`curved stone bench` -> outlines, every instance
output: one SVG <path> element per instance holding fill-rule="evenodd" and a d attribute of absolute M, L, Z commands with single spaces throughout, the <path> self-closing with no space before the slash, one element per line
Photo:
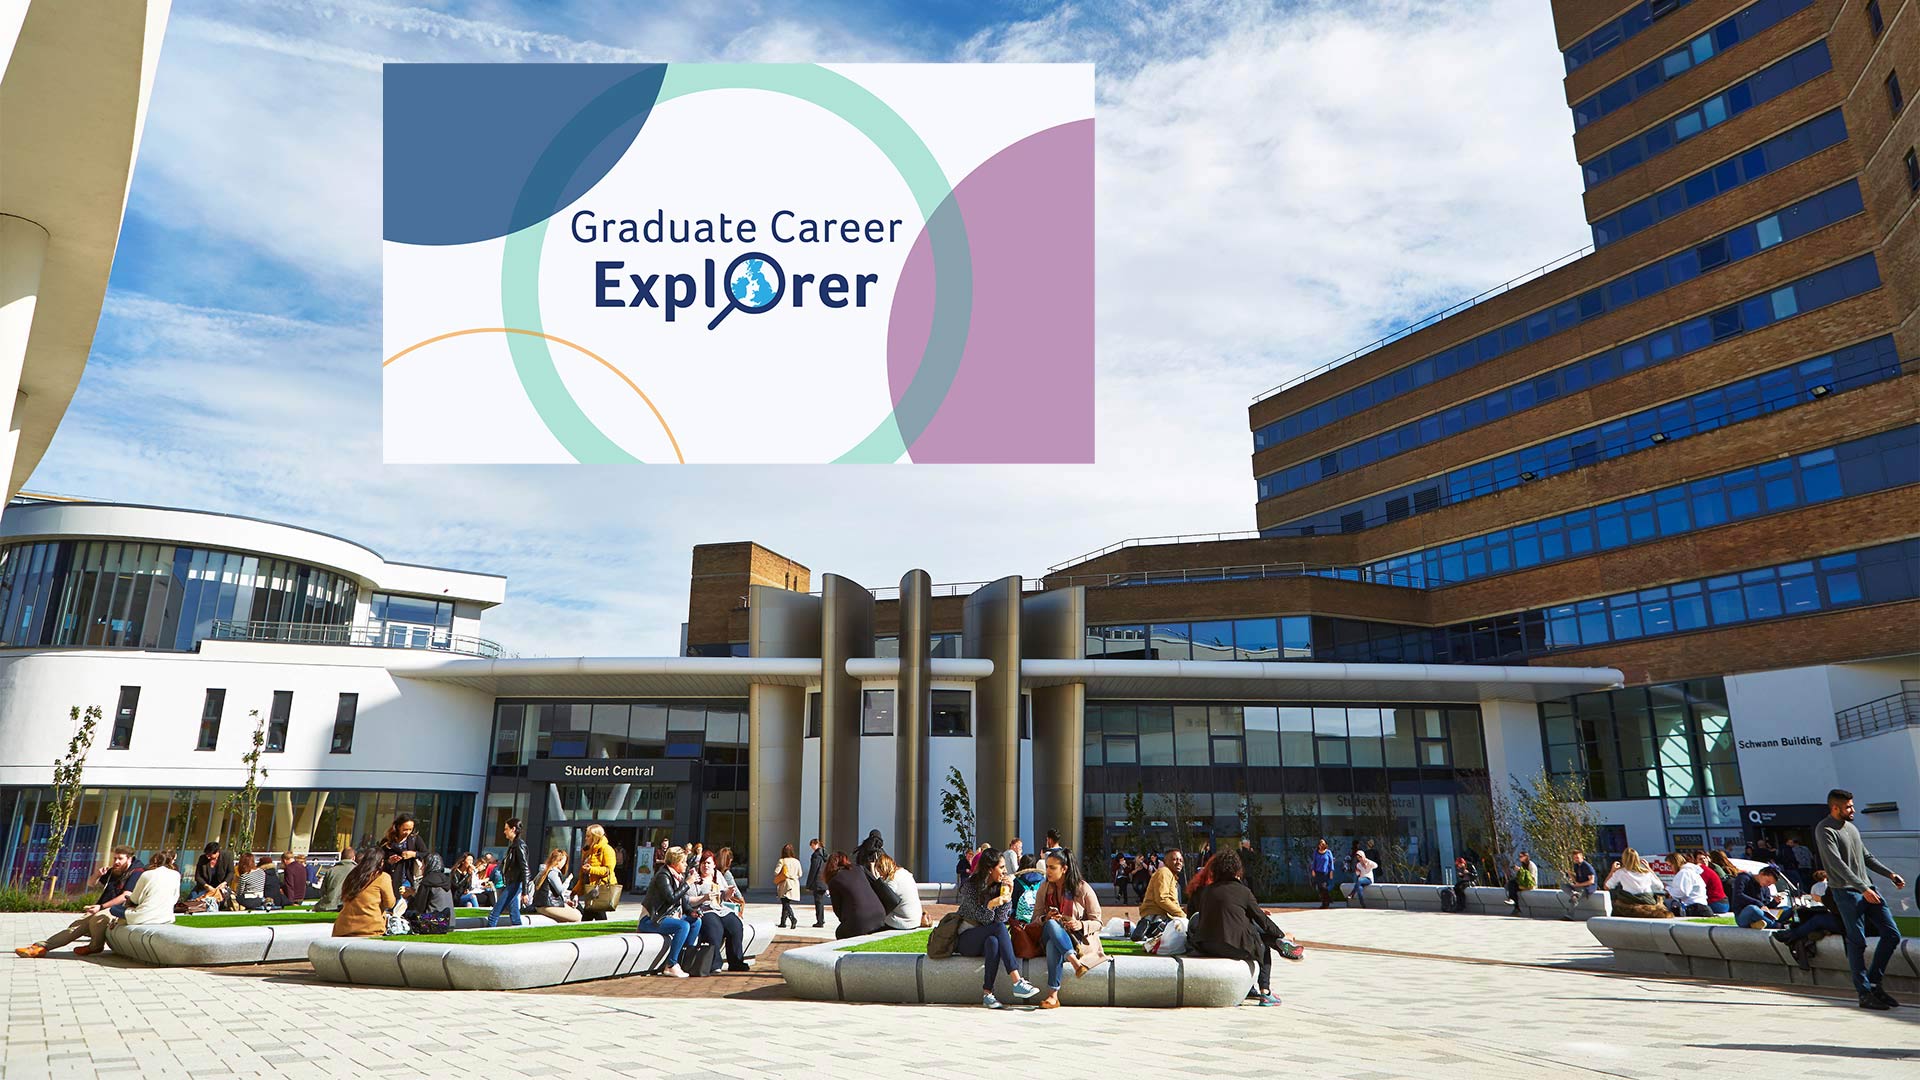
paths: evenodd
<path fill-rule="evenodd" d="M 847 947 L 913 931 L 885 931 L 876 934 L 789 949 L 780 956 L 780 974 L 797 996 L 805 999 L 898 1004 L 979 1004 L 982 992 L 983 959 L 976 957 L 931 958 L 921 953 L 847 952 Z M 1158 1008 L 1235 1006 L 1244 1000 L 1252 986 L 1252 973 L 1245 962 L 1209 957 L 1111 956 L 1084 978 L 1066 977 L 1060 992 L 1061 1005 Z M 1045 959 L 1022 960 L 1022 974 L 1036 985 L 1045 986 Z M 1001 971 L 994 992 L 1004 1003 L 1017 1003 L 1010 976 Z"/>
<path fill-rule="evenodd" d="M 1452 891 L 1450 886 L 1403 883 L 1379 883 L 1367 887 L 1365 894 L 1368 906 L 1399 910 L 1442 911 L 1441 890 Z M 1558 889 L 1535 889 L 1519 893 L 1519 904 L 1523 917 L 1561 920 L 1569 914 L 1569 896 Z M 1512 915 L 1514 909 L 1505 903 L 1505 888 L 1476 886 L 1467 890 L 1467 912 L 1475 914 Z M 1603 891 L 1584 897 L 1571 911 L 1572 917 L 1581 921 L 1611 915 L 1611 897 Z M 1340 886 L 1341 893 L 1351 899 L 1352 885 L 1348 883 Z"/>
<path fill-rule="evenodd" d="M 256 926 L 198 927 L 186 922 L 138 925 L 116 924 L 107 931 L 106 942 L 113 952 L 150 965 L 196 967 L 293 961 L 305 959 L 311 943 L 331 936 L 331 922 L 309 922 Z"/>
<path fill-rule="evenodd" d="M 320 979 L 347 984 L 457 990 L 505 990 L 534 988 L 639 974 L 651 969 L 663 956 L 667 940 L 660 934 L 630 932 L 510 944 L 469 945 L 452 942 L 327 937 L 310 943 L 306 955 Z M 749 923 L 743 935 L 744 955 L 751 960 L 764 950 L 776 931 L 771 924 Z"/>
<path fill-rule="evenodd" d="M 1608 918 L 1590 919 L 1586 925 L 1600 943 L 1613 951 L 1615 966 L 1620 970 L 1651 974 L 1687 976 L 1737 984 L 1805 985 L 1851 990 L 1853 986 L 1842 937 L 1832 934 L 1817 942 L 1811 970 L 1801 970 L 1786 947 L 1774 939 L 1770 931 L 1673 919 Z M 1904 939 L 1890 960 L 1884 979 L 1884 989 L 1893 994 L 1920 994 L 1920 940 Z M 1869 938 L 1867 945 L 1869 958 L 1876 943 Z"/>

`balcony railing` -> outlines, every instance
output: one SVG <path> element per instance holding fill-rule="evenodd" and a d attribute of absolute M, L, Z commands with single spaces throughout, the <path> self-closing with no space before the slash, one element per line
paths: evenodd
<path fill-rule="evenodd" d="M 1050 567 L 1049 571 L 1058 572 L 1116 551 L 1137 547 L 1189 543 L 1205 543 L 1235 540 L 1259 539 L 1262 535 L 1256 530 L 1243 531 L 1164 535 L 1132 538 L 1119 541 Z"/>
<path fill-rule="evenodd" d="M 1294 377 L 1255 396 L 1253 400 L 1258 402 L 1306 381 L 1418 331 L 1547 274 L 1592 252 L 1594 247 L 1589 245 L 1569 253 L 1476 295 L 1400 328 L 1343 356 Z"/>
<path fill-rule="evenodd" d="M 209 638 L 221 640 L 412 649 L 445 652 L 496 659 L 504 654 L 501 645 L 488 639 L 440 631 L 416 633 L 414 628 L 259 621 L 217 621 L 212 622 Z"/>
<path fill-rule="evenodd" d="M 1920 680 L 1902 680 L 1902 691 L 1836 713 L 1838 740 L 1846 741 L 1911 726 L 1920 726 Z"/>
<path fill-rule="evenodd" d="M 1379 571 L 1364 567 L 1321 565 L 1292 562 L 1157 570 L 1100 574 L 1054 575 L 1045 580 L 1054 588 L 1078 585 L 1093 587 L 1121 587 L 1169 584 L 1314 577 L 1417 589 L 1433 588 L 1439 583 L 1426 575 L 1416 576 L 1406 571 Z"/>

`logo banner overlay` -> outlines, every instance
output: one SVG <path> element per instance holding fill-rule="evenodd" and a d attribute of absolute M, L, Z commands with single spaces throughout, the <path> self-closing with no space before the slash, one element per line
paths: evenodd
<path fill-rule="evenodd" d="M 386 463 L 1086 463 L 1094 461 L 1094 98 L 1092 65 L 529 64 L 483 65 L 386 64 L 384 77 L 383 454 Z"/>

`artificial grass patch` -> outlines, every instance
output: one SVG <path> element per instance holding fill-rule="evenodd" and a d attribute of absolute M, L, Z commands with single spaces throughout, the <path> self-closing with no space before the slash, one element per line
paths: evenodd
<path fill-rule="evenodd" d="M 333 922 L 337 913 L 299 910 L 279 910 L 271 912 L 220 913 L 179 917 L 175 920 L 177 925 L 201 928 L 220 928 L 300 924 Z"/>
<path fill-rule="evenodd" d="M 527 926 L 515 927 L 507 926 L 431 935 L 401 935 L 384 937 L 389 941 L 478 945 L 502 945 L 638 932 L 631 921 L 564 924 L 535 927 Z"/>
<path fill-rule="evenodd" d="M 926 953 L 931 929 L 924 929 L 845 947 L 841 951 L 856 952 L 922 954 Z M 1121 939 L 1102 939 L 1101 945 L 1108 956 L 1133 956 L 1146 955 L 1142 943 Z"/>
<path fill-rule="evenodd" d="M 288 908 L 267 912 L 219 913 L 181 917 L 175 921 L 177 925 L 207 928 L 219 928 L 317 923 L 331 923 L 336 919 L 338 912 L 321 912 L 300 908 Z M 484 916 L 490 913 L 490 909 L 476 908 L 456 908 L 456 917 Z"/>
<path fill-rule="evenodd" d="M 1894 920 L 1903 937 L 1920 937 L 1920 917 L 1906 916 L 1895 916 Z M 1723 925 L 1734 925 L 1734 919 L 1732 914 L 1707 917 L 1694 917 L 1683 920 L 1695 923 Z"/>

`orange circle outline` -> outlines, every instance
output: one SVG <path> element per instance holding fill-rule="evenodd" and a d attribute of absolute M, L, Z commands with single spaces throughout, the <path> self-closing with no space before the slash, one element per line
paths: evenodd
<path fill-rule="evenodd" d="M 592 359 L 617 376 L 639 396 L 656 418 L 672 445 L 678 463 L 685 464 L 685 458 L 669 425 L 651 399 L 627 375 L 604 358 L 581 345 L 563 338 L 540 331 L 508 327 L 477 327 L 447 332 L 421 341 L 402 349 L 383 361 L 383 369 L 410 353 L 440 341 L 463 336 L 495 333 L 524 335 L 539 338 L 568 347 Z"/>

